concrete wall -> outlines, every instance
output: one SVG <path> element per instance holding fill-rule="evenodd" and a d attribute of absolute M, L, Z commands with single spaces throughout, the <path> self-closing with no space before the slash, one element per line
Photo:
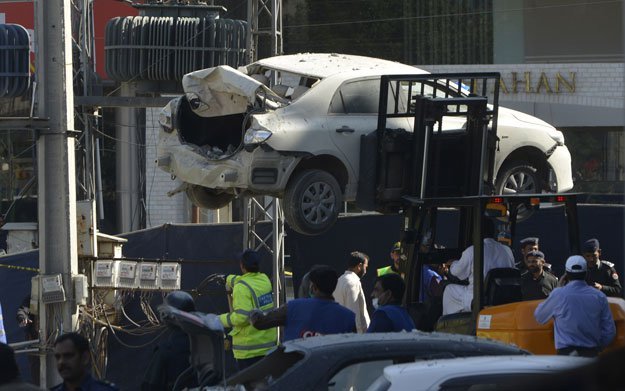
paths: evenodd
<path fill-rule="evenodd" d="M 146 183 L 146 227 L 152 227 L 159 226 L 166 223 L 185 223 L 190 221 L 190 211 L 191 207 L 184 193 L 179 193 L 171 197 L 167 197 L 167 192 L 176 189 L 180 184 L 180 180 L 172 180 L 170 175 L 157 167 L 155 162 L 157 157 L 156 152 L 159 128 L 158 119 L 161 108 L 147 108 L 146 113 L 146 165 L 145 169 Z"/>

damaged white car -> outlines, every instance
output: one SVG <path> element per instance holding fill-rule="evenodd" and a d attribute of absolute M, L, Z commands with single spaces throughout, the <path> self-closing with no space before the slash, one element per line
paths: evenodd
<path fill-rule="evenodd" d="M 380 80 L 380 75 L 407 75 L 428 73 L 415 67 L 379 59 L 349 55 L 308 53 L 267 58 L 236 70 L 225 65 L 189 73 L 183 79 L 184 95 L 171 101 L 163 110 L 159 121 L 161 126 L 158 150 L 158 166 L 184 182 L 186 194 L 198 207 L 214 209 L 223 207 L 238 195 L 268 195 L 282 198 L 287 221 L 294 230 L 306 234 L 320 234 L 333 226 L 344 201 L 354 201 L 358 191 L 361 136 L 375 131 L 377 126 Z M 494 168 L 497 194 L 516 192 L 568 191 L 572 188 L 571 158 L 562 133 L 543 121 L 516 111 L 500 108 L 497 133 L 499 139 Z M 406 118 L 396 118 L 388 127 L 412 131 L 412 121 Z"/>

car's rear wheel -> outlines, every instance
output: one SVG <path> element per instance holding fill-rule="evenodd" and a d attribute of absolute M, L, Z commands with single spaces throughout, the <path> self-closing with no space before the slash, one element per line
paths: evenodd
<path fill-rule="evenodd" d="M 342 193 L 338 182 L 334 176 L 327 172 L 316 169 L 301 171 L 287 185 L 284 198 L 284 206 L 285 218 L 290 227 L 297 232 L 308 235 L 317 235 L 326 231 L 336 222 L 342 201 Z"/>
<path fill-rule="evenodd" d="M 234 199 L 234 195 L 229 193 L 220 192 L 216 190 L 197 185 L 190 185 L 186 190 L 187 197 L 191 200 L 192 203 L 201 208 L 210 209 L 219 209 L 229 204 Z"/>

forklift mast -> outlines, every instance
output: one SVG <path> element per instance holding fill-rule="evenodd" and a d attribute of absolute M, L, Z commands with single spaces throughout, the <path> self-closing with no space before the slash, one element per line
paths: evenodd
<path fill-rule="evenodd" d="M 500 73 L 445 73 L 416 75 L 383 75 L 381 80 L 377 131 L 361 139 L 361 161 L 358 196 L 356 201 L 363 209 L 403 213 L 405 221 L 402 243 L 409 260 L 413 280 L 419 281 L 421 272 L 419 265 L 419 244 L 428 232 L 432 233 L 436 212 L 430 201 L 451 199 L 472 205 L 471 213 L 462 215 L 464 230 L 460 246 L 475 245 L 475 268 L 481 270 L 482 244 L 480 238 L 483 203 L 473 198 L 494 193 L 494 158 L 498 140 L 497 131 L 498 98 L 500 82 Z M 388 129 L 387 124 L 391 118 L 410 118 L 413 132 L 405 129 Z M 475 290 L 482 289 L 478 283 Z M 467 234 L 473 236 L 467 241 Z"/>
<path fill-rule="evenodd" d="M 519 208 L 531 210 L 538 208 L 541 202 L 554 201 L 553 195 L 536 195 L 494 196 L 494 159 L 498 145 L 497 122 L 500 75 L 496 73 L 445 73 L 416 75 L 386 75 L 381 77 L 377 131 L 361 138 L 361 150 L 359 188 L 356 202 L 364 209 L 390 213 L 401 213 L 404 217 L 404 230 L 400 241 L 409 261 L 405 273 L 407 289 L 405 301 L 409 308 L 420 300 L 422 266 L 426 264 L 440 264 L 452 259 L 458 259 L 465 248 L 473 244 L 473 305 L 468 324 L 475 324 L 484 299 L 483 263 L 483 217 L 498 218 L 509 234 L 513 234 Z M 566 202 L 570 223 L 570 245 L 577 246 L 577 220 L 575 195 L 571 196 Z M 455 232 L 449 232 L 451 224 L 447 224 L 444 230 L 437 226 L 440 216 L 451 210 L 455 211 Z M 406 118 L 412 121 L 412 129 L 393 129 L 388 126 L 395 118 Z M 453 244 L 447 248 L 436 246 L 438 238 L 446 235 L 453 237 Z M 497 210 L 503 215 L 496 216 Z"/>

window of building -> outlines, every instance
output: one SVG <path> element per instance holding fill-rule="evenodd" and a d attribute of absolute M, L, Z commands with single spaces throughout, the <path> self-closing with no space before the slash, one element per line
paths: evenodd
<path fill-rule="evenodd" d="M 565 142 L 572 156 L 572 168 L 575 184 L 574 191 L 610 194 L 622 194 L 625 186 L 625 136 L 621 128 L 615 127 L 604 127 L 600 128 L 572 128 L 564 129 Z"/>

